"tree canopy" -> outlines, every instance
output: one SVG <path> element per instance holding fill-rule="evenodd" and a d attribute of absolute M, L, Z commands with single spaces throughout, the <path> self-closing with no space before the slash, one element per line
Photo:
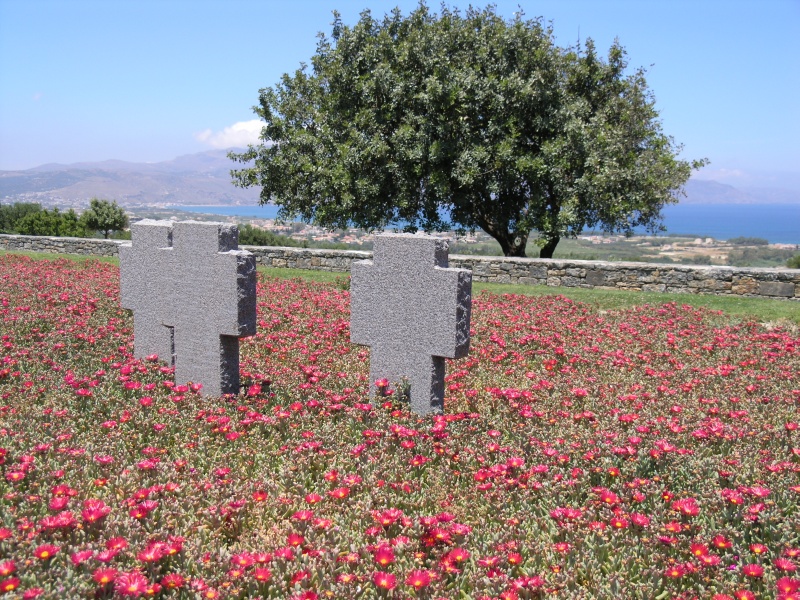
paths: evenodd
<path fill-rule="evenodd" d="M 57 207 L 51 210 L 45 209 L 28 212 L 13 224 L 17 233 L 24 235 L 67 237 L 85 237 L 86 231 L 83 223 L 74 210 L 70 208 L 65 212 L 61 212 Z"/>
<path fill-rule="evenodd" d="M 255 111 L 264 121 L 260 144 L 229 156 L 245 165 L 231 173 L 236 186 L 261 186 L 261 202 L 279 204 L 281 218 L 297 217 L 328 227 L 382 228 L 399 221 L 406 230 L 483 230 L 496 239 L 507 256 L 523 256 L 530 236 L 541 248 L 541 257 L 551 257 L 559 240 L 588 228 L 630 233 L 640 225 L 652 231 L 661 227 L 660 208 L 676 200 L 692 170 L 705 162 L 679 160 L 680 146 L 662 132 L 654 100 L 641 69 L 629 73 L 625 49 L 616 42 L 602 59 L 590 39 L 581 47 L 558 48 L 551 28 L 540 19 L 502 19 L 492 7 L 461 12 L 443 7 L 437 16 L 423 3 L 405 18 L 398 9 L 378 20 L 365 10 L 356 26 L 345 26 L 336 12 L 330 38 L 321 33 L 315 55 L 292 75 L 286 73 L 275 86 L 262 89 Z"/>
<path fill-rule="evenodd" d="M 81 216 L 82 221 L 87 229 L 101 232 L 107 240 L 113 231 L 121 231 L 127 227 L 129 220 L 124 210 L 118 205 L 116 201 L 110 202 L 106 200 L 95 198 L 90 199 L 90 208 L 85 211 Z"/>

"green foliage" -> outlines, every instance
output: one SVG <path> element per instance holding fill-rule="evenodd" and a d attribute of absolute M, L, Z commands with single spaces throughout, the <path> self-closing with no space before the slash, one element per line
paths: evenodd
<path fill-rule="evenodd" d="M 795 269 L 800 269 L 800 254 L 798 254 L 794 256 L 787 260 L 786 265 L 788 268 Z"/>
<path fill-rule="evenodd" d="M 765 246 L 769 244 L 769 242 L 767 239 L 756 237 L 747 237 L 741 236 L 728 239 L 727 242 L 732 245 L 757 246 Z"/>
<path fill-rule="evenodd" d="M 758 246 L 756 247 L 745 247 L 732 249 L 728 255 L 728 264 L 732 266 L 743 267 L 781 267 L 792 257 L 794 250 L 783 249 L 766 246 Z"/>
<path fill-rule="evenodd" d="M 107 240 L 112 232 L 123 230 L 128 226 L 128 218 L 124 210 L 115 201 L 111 202 L 102 199 L 92 198 L 90 201 L 90 208 L 85 210 L 81 217 L 83 224 L 87 230 L 98 231 L 103 234 L 104 238 Z"/>
<path fill-rule="evenodd" d="M 583 48 L 559 48 L 542 20 L 501 19 L 491 7 L 462 14 L 444 7 L 438 16 L 422 4 L 406 18 L 397 9 L 379 21 L 366 10 L 353 28 L 344 25 L 336 12 L 331 38 L 321 35 L 310 71 L 304 66 L 272 87 L 261 90 L 256 113 L 265 121 L 260 144 L 230 158 L 252 165 L 232 172 L 236 186 L 261 186 L 261 201 L 278 203 L 283 218 L 298 217 L 328 227 L 382 228 L 393 222 L 404 222 L 407 230 L 482 229 L 497 240 L 506 255 L 523 256 L 529 236 L 534 236 L 543 256 L 550 257 L 560 238 L 574 236 L 585 228 L 630 232 L 638 226 L 659 230 L 661 207 L 674 201 L 692 171 L 706 162 L 678 160 L 680 146 L 663 133 L 642 69 L 627 75 L 626 51 L 616 42 L 603 60 L 589 39 Z"/>
<path fill-rule="evenodd" d="M 261 228 L 254 227 L 250 224 L 239 224 L 239 245 L 270 246 L 299 247 L 302 244 L 290 237 L 281 235 Z"/>
<path fill-rule="evenodd" d="M 41 211 L 42 209 L 41 205 L 37 203 L 15 202 L 16 203 L 4 205 L 0 204 L 0 233 L 12 234 L 19 233 L 17 229 L 17 223 L 28 215 Z"/>
<path fill-rule="evenodd" d="M 57 207 L 51 210 L 45 209 L 29 213 L 18 221 L 15 226 L 18 233 L 24 235 L 70 237 L 86 237 L 87 232 L 84 224 L 72 208 L 62 213 Z"/>

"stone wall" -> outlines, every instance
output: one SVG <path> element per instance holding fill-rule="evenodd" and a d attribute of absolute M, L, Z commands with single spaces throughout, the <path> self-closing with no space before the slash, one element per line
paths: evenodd
<path fill-rule="evenodd" d="M 473 281 L 485 282 L 661 292 L 713 294 L 800 300 L 800 269 L 747 268 L 680 265 L 650 263 L 556 260 L 450 255 L 450 266 L 469 269 L 473 271 Z M 241 246 L 255 255 L 258 263 L 268 267 L 307 269 L 349 273 L 351 261 L 371 258 L 371 252 L 274 247 Z M 118 255 L 118 247 L 121 241 L 109 240 L 6 235 L 0 235 L 0 249 L 111 256 Z"/>
<path fill-rule="evenodd" d="M 104 256 L 118 256 L 118 246 L 125 242 L 121 240 L 115 240 L 36 236 L 12 235 L 0 234 L 0 249 L 36 252 Z"/>

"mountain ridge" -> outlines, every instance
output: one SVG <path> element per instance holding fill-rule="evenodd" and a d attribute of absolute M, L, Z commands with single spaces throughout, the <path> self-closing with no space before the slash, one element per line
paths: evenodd
<path fill-rule="evenodd" d="M 50 163 L 24 170 L 12 171 L 0 171 L 0 202 L 7 203 L 19 201 L 38 202 L 45 206 L 84 208 L 91 197 L 114 199 L 123 207 L 182 205 L 256 205 L 259 200 L 259 189 L 239 189 L 230 182 L 230 170 L 242 166 L 227 158 L 228 150 L 212 150 L 204 152 L 182 155 L 170 160 L 150 163 L 138 163 L 113 159 L 101 161 L 66 164 Z M 686 196 L 679 199 L 682 204 L 800 204 L 800 191 L 765 187 L 739 188 L 713 180 L 692 178 L 685 186 Z"/>

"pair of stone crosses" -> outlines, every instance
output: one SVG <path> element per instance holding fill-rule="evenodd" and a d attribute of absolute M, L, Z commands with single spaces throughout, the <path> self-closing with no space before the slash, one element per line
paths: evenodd
<path fill-rule="evenodd" d="M 179 222 L 144 220 L 131 225 L 132 243 L 120 248 L 122 307 L 134 310 L 134 354 L 139 358 L 154 354 L 175 364 L 176 381 L 203 382 L 203 394 L 212 395 L 239 393 L 239 360 L 238 337 L 255 334 L 256 308 L 255 260 L 252 254 L 238 249 L 238 229 L 231 224 L 185 221 Z M 445 358 L 463 357 L 468 353 L 471 307 L 471 271 L 448 268 L 448 245 L 444 239 L 406 234 L 382 234 L 375 237 L 373 260 L 355 261 L 351 269 L 351 342 L 371 346 L 370 391 L 375 394 L 377 380 L 385 379 L 394 384 L 406 381 L 412 410 L 420 415 L 443 410 Z"/>

